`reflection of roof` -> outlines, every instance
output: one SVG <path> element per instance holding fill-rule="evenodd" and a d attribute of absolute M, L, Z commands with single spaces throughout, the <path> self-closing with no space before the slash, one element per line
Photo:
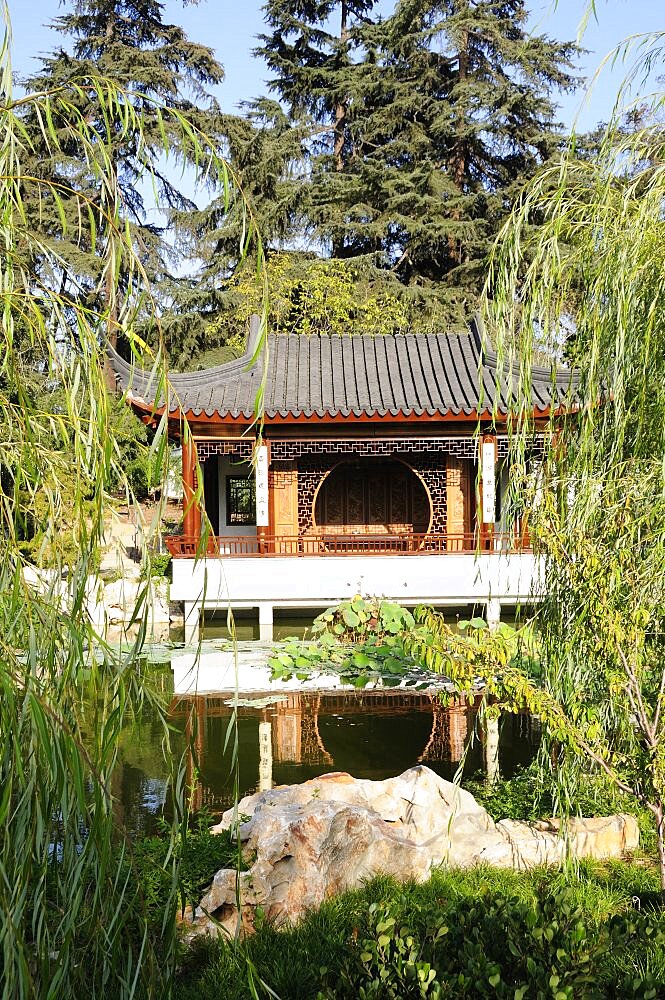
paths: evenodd
<path fill-rule="evenodd" d="M 421 416 L 473 417 L 481 411 L 506 411 L 505 379 L 500 393 L 496 383 L 497 356 L 484 348 L 478 328 L 474 323 L 469 334 L 435 334 L 368 336 L 306 336 L 270 335 L 267 339 L 268 358 L 263 406 L 267 420 L 291 417 L 400 417 Z M 245 355 L 235 361 L 197 372 L 170 375 L 169 410 L 185 412 L 189 417 L 216 416 L 228 419 L 253 419 L 264 367 L 262 356 L 252 365 L 258 330 L 254 322 Z M 135 403 L 162 408 L 163 400 L 155 400 L 155 379 L 112 352 L 111 360 L 120 386 Z M 564 370 L 533 369 L 532 402 L 537 413 L 564 402 L 570 386 L 571 372 Z"/>

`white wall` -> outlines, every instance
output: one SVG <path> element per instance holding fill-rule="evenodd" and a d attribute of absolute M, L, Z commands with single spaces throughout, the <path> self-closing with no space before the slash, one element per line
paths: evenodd
<path fill-rule="evenodd" d="M 263 557 L 249 558 L 225 557 L 196 561 L 189 559 L 174 559 L 171 599 L 201 604 L 210 609 L 225 606 L 256 607 L 262 602 L 278 607 L 306 608 L 326 606 L 360 593 L 386 597 L 401 603 L 458 604 L 484 602 L 494 599 L 510 605 L 538 597 L 541 566 L 531 553 L 501 554 L 448 553 L 429 555 Z"/>

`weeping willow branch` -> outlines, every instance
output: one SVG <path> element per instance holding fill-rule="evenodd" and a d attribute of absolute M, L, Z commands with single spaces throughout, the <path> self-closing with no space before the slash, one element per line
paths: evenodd
<path fill-rule="evenodd" d="M 105 344 L 111 321 L 119 326 L 132 350 L 144 360 L 148 349 L 134 329 L 135 318 L 148 316 L 159 328 L 159 310 L 144 270 L 108 148 L 82 110 L 89 100 L 99 107 L 119 138 L 134 141 L 139 161 L 146 138 L 143 118 L 119 86 L 91 77 L 65 88 L 12 100 L 9 19 L 6 3 L 1 6 L 5 32 L 0 50 L 0 720 L 0 987 L 2 998 L 169 997 L 175 965 L 175 913 L 178 900 L 178 840 L 186 814 L 183 766 L 171 758 L 165 704 L 151 688 L 140 660 L 148 619 L 147 591 L 141 591 L 134 612 L 138 635 L 128 650 L 112 649 L 95 630 L 90 613 L 90 582 L 97 570 L 113 492 L 119 488 L 132 502 L 104 377 Z M 162 725 L 173 800 L 170 853 L 171 896 L 159 926 L 150 924 L 114 789 L 123 725 L 146 706 Z M 182 113 L 151 106 L 151 145 L 155 145 L 155 123 L 165 155 L 192 164 L 202 182 L 219 186 L 228 202 L 244 203 L 228 166 Z M 80 151 L 95 195 L 37 176 L 25 168 L 44 146 L 56 162 L 71 140 Z M 97 254 L 99 295 L 72 294 L 63 244 Z M 249 209 L 240 253 L 256 257 L 259 283 L 263 282 L 261 244 Z M 38 237 L 31 220 L 48 206 L 59 222 L 49 241 Z M 168 400 L 169 386 L 161 346 L 153 356 L 154 383 Z M 162 433 L 152 448 L 153 463 L 166 475 L 167 435 Z"/>
<path fill-rule="evenodd" d="M 582 158 L 572 143 L 559 164 L 544 171 L 525 191 L 493 252 L 485 302 L 486 320 L 497 342 L 505 376 L 512 362 L 520 373 L 512 384 L 512 461 L 528 468 L 530 387 L 533 350 L 544 347 L 554 362 L 566 359 L 577 371 L 562 412 L 550 418 L 547 453 L 540 468 L 531 467 L 531 528 L 535 547 L 542 559 L 545 600 L 538 618 L 546 649 L 545 685 L 572 724 L 584 716 L 593 725 L 596 737 L 579 743 L 576 760 L 591 760 L 651 810 L 656 818 L 662 883 L 665 893 L 665 735 L 662 706 L 665 683 L 665 304 L 665 93 L 655 92 L 633 107 L 629 120 L 616 111 L 593 158 Z M 663 60 L 662 33 L 643 45 L 627 75 L 630 82 L 646 78 Z M 565 783 L 578 765 L 569 757 L 556 776 Z"/>

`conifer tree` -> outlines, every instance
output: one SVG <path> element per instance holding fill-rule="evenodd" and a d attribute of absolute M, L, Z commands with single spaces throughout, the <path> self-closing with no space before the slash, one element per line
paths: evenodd
<path fill-rule="evenodd" d="M 378 66 L 368 82 L 365 62 L 364 35 L 374 22 L 373 12 L 378 0 L 269 0 L 265 7 L 266 22 L 273 33 L 260 36 L 261 45 L 256 51 L 264 57 L 274 76 L 269 85 L 286 108 L 290 121 L 304 129 L 310 140 L 304 145 L 315 174 L 302 185 L 302 191 L 316 235 L 330 236 L 332 257 L 345 256 L 345 223 L 341 227 L 333 220 L 340 184 L 344 186 L 354 154 L 351 129 L 357 107 L 362 104 L 367 84 L 376 86 Z M 322 211 L 328 220 L 327 225 L 318 225 Z"/>
<path fill-rule="evenodd" d="M 298 170 L 303 158 L 302 132 L 290 122 L 284 110 L 275 101 L 260 99 L 247 105 L 244 114 L 236 115 L 220 113 L 216 118 L 214 135 L 219 147 L 225 150 L 237 184 L 235 194 L 213 186 L 210 201 L 201 207 L 175 211 L 172 217 L 185 253 L 200 264 L 195 272 L 179 279 L 175 288 L 172 306 L 162 320 L 162 330 L 171 361 L 177 367 L 184 367 L 204 351 L 210 362 L 216 364 L 235 356 L 244 344 L 246 300 L 237 290 L 253 280 L 251 264 L 240 261 L 239 248 L 247 238 L 247 206 L 251 212 L 250 224 L 261 236 L 269 251 L 278 251 L 298 233 L 304 232 L 308 222 L 302 206 L 302 180 Z M 249 273 L 241 275 L 238 269 L 247 269 Z"/>
<path fill-rule="evenodd" d="M 430 322 L 463 321 L 476 306 L 490 246 L 521 184 L 556 151 L 560 140 L 551 90 L 572 88 L 571 63 L 575 46 L 527 34 L 525 0 L 400 0 L 393 14 L 381 22 L 373 2 L 268 0 L 265 17 L 273 33 L 262 37 L 261 51 L 276 79 L 271 83 L 294 122 L 308 120 L 311 139 L 308 144 L 309 170 L 301 185 L 311 230 L 333 257 L 363 257 L 369 269 L 379 267 L 397 274 Z"/>
<path fill-rule="evenodd" d="M 59 178 L 89 199 L 89 225 L 82 230 L 73 214 L 80 214 L 80 199 L 63 196 L 59 204 L 50 185 L 48 197 L 28 200 L 26 210 L 47 246 L 56 240 L 61 267 L 59 274 L 42 274 L 43 280 L 59 283 L 61 290 L 76 296 L 107 301 L 112 341 L 117 319 L 111 299 L 114 282 L 108 272 L 101 273 L 98 249 L 104 245 L 109 225 L 128 226 L 140 258 L 154 287 L 161 287 L 164 300 L 174 291 L 169 268 L 174 248 L 164 242 L 164 220 L 150 218 L 151 185 L 155 187 L 163 210 L 174 211 L 194 207 L 188 195 L 176 186 L 171 173 L 164 166 L 164 128 L 173 128 L 168 140 L 172 156 L 186 164 L 188 153 L 186 133 L 166 124 L 152 109 L 153 100 L 180 112 L 186 122 L 210 131 L 219 110 L 205 88 L 222 80 L 223 70 L 209 47 L 191 42 L 180 27 L 162 22 L 163 5 L 156 0 L 76 0 L 69 11 L 54 20 L 53 27 L 73 41 L 69 48 L 61 47 L 43 60 L 40 71 L 26 82 L 32 92 L 60 89 L 80 111 L 82 121 L 92 124 L 105 141 L 99 155 L 106 157 L 123 194 L 124 218 L 113 220 L 106 216 L 104 193 L 96 188 L 71 121 L 53 122 L 59 139 L 55 154 L 45 145 L 31 166 L 35 175 L 56 184 Z M 102 100 L 86 86 L 86 80 L 108 78 L 123 89 L 126 102 L 142 115 L 144 133 L 130 137 Z M 41 135 L 38 122 L 25 121 L 35 137 Z M 70 221 L 63 232 L 62 219 Z"/>

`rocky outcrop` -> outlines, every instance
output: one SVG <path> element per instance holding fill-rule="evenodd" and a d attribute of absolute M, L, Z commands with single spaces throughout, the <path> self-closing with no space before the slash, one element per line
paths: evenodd
<path fill-rule="evenodd" d="M 274 922 L 294 922 L 329 897 L 358 885 L 365 879 L 382 872 L 401 880 L 424 880 L 436 865 L 467 867 L 484 863 L 521 869 L 538 864 L 558 864 L 568 850 L 578 857 L 616 857 L 638 845 L 638 828 L 633 816 L 613 816 L 605 819 L 573 820 L 564 839 L 556 820 L 533 823 L 506 821 L 496 823 L 470 793 L 443 779 L 425 766 L 416 766 L 398 777 L 382 781 L 361 780 L 342 773 L 326 775 L 299 785 L 281 787 L 246 797 L 239 803 L 237 815 L 250 817 L 238 827 L 244 855 L 253 862 L 249 870 L 238 875 L 234 870 L 220 870 L 195 911 L 186 911 L 183 932 L 188 939 L 203 933 L 251 931 L 257 907 Z M 214 831 L 218 832 L 234 825 L 233 812 L 228 811 Z"/>
<path fill-rule="evenodd" d="M 156 578 L 148 581 L 140 578 L 138 572 L 132 576 L 126 575 L 119 579 L 106 584 L 100 583 L 98 592 L 99 602 L 92 619 L 100 628 L 108 641 L 120 640 L 133 637 L 139 627 L 136 618 L 146 617 L 147 634 L 153 641 L 163 641 L 169 639 L 170 609 L 168 596 L 169 584 L 165 578 Z"/>
<path fill-rule="evenodd" d="M 132 563 L 121 578 L 107 582 L 100 576 L 89 576 L 86 585 L 86 609 L 92 625 L 105 640 L 111 642 L 131 641 L 139 632 L 144 617 L 147 637 L 156 642 L 168 640 L 171 623 L 173 619 L 169 602 L 169 582 L 164 578 L 143 579 L 139 567 Z M 63 613 L 67 614 L 72 605 L 74 598 L 69 583 L 53 570 L 36 568 L 28 565 L 23 568 L 23 578 L 27 587 L 51 601 L 55 601 Z"/>

